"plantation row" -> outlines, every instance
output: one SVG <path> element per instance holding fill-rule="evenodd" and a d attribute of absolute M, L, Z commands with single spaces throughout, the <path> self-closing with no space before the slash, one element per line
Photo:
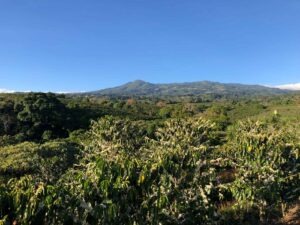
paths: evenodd
<path fill-rule="evenodd" d="M 136 224 L 180 224 L 184 225 L 203 224 L 256 224 L 260 223 L 273 224 L 283 216 L 289 204 L 296 201 L 300 195 L 300 166 L 299 151 L 300 143 L 296 132 L 292 127 L 278 122 L 276 118 L 272 122 L 246 121 L 237 123 L 230 128 L 225 136 L 212 121 L 198 117 L 183 119 L 169 119 L 161 123 L 151 134 L 147 131 L 148 127 L 145 121 L 135 121 L 113 117 L 105 117 L 92 124 L 88 132 L 80 135 L 76 141 L 71 139 L 64 143 L 38 145 L 27 148 L 37 152 L 40 157 L 32 164 L 37 164 L 41 161 L 52 163 L 50 170 L 46 163 L 38 167 L 28 165 L 33 169 L 26 173 L 11 179 L 4 178 L 0 186 L 0 224 Z M 65 160 L 71 157 L 67 154 L 71 145 L 76 158 L 72 159 L 73 163 L 62 170 L 57 170 L 51 174 L 51 168 L 60 168 L 59 157 Z M 80 142 L 82 150 L 73 150 L 80 148 L 73 142 Z M 61 153 L 58 149 L 64 149 Z M 48 171 L 46 177 L 44 171 Z M 11 164 L 12 168 L 17 165 Z M 3 174 L 8 172 L 3 170 Z"/>

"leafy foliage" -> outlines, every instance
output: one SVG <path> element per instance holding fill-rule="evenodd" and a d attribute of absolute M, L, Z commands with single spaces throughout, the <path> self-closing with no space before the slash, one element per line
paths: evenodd
<path fill-rule="evenodd" d="M 79 145 L 68 141 L 62 141 L 56 140 L 40 145 L 35 143 L 27 142 L 13 146 L 8 146 L 0 149 L 0 157 L 2 161 L 0 165 L 0 176 L 11 177 L 18 177 L 31 174 L 32 175 L 37 174 L 47 181 L 58 179 L 60 175 L 64 173 L 66 169 L 73 165 L 77 161 L 76 157 L 80 154 L 80 149 Z"/>
<path fill-rule="evenodd" d="M 278 204 L 285 204 L 290 201 L 295 200 L 300 196 L 300 175 L 299 140 L 294 136 L 295 132 L 283 129 L 275 125 L 259 122 L 245 121 L 247 122 L 240 122 L 234 129 L 230 136 L 228 147 L 234 159 L 233 163 L 236 170 L 236 180 L 230 185 L 230 189 L 237 202 L 240 207 L 257 207 L 260 211 L 261 220 L 267 220 L 271 209 L 278 207 Z"/>
<path fill-rule="evenodd" d="M 298 200 L 300 195 L 299 132 L 298 98 L 290 96 L 264 99 L 224 100 L 213 101 L 185 98 L 161 99 L 125 98 L 109 99 L 105 98 L 60 96 L 49 94 L 31 94 L 0 96 L 0 224 L 162 224 L 275 224 L 274 220 L 286 213 L 287 207 Z M 248 117 L 258 118 L 257 114 L 261 114 L 261 120 L 243 120 Z M 87 130 L 90 119 L 101 118 L 92 122 L 89 130 Z"/>

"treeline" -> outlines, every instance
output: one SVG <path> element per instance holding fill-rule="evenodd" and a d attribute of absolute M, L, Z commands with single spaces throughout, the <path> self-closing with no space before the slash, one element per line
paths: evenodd
<path fill-rule="evenodd" d="M 96 112 L 88 110 L 83 107 L 69 107 L 67 104 L 63 103 L 61 97 L 54 94 L 48 93 L 30 93 L 23 95 L 14 95 L 2 96 L 0 100 L 0 136 L 2 135 L 14 136 L 17 142 L 28 141 L 39 141 L 43 140 L 45 141 L 57 138 L 64 138 L 68 136 L 69 132 L 82 128 L 87 129 L 89 125 L 89 120 L 99 116 L 100 112 Z"/>
<path fill-rule="evenodd" d="M 177 118 L 191 116 L 204 111 L 208 106 L 204 104 L 200 104 L 196 105 L 191 103 L 176 103 L 158 100 L 154 101 L 153 100 L 119 99 L 106 99 L 85 97 L 81 98 L 62 95 L 57 95 L 50 93 L 27 93 L 29 94 L 9 95 L 4 95 L 0 96 L 0 136 L 2 136 L 2 143 L 7 142 L 11 144 L 15 143 L 19 143 L 23 141 L 46 141 L 59 138 L 65 138 L 69 136 L 71 132 L 81 129 L 87 130 L 91 121 L 105 115 L 111 115 L 129 118 L 135 120 L 161 120 L 169 118 Z"/>
<path fill-rule="evenodd" d="M 191 100 L 190 97 L 175 97 L 171 99 L 147 98 L 130 98 L 126 97 L 122 98 L 115 98 L 84 96 L 58 95 L 50 93 L 28 93 L 26 94 L 4 94 L 0 95 L 0 146 L 4 146 L 14 144 L 21 143 L 25 141 L 44 142 L 57 139 L 70 137 L 89 129 L 90 122 L 106 115 L 111 115 L 136 121 L 140 120 L 147 121 L 147 129 L 149 133 L 153 133 L 155 127 L 165 120 L 172 118 L 184 118 L 198 116 L 209 119 L 217 124 L 219 131 L 225 131 L 227 127 L 239 120 L 251 117 L 258 117 L 263 114 L 270 115 L 275 110 L 279 109 L 289 122 L 291 117 L 297 122 L 297 110 L 294 106 L 300 103 L 298 95 L 288 95 L 272 97 L 262 97 L 243 99 L 238 100 L 234 99 L 228 100 L 222 99 L 211 101 L 207 100 L 195 101 Z"/>

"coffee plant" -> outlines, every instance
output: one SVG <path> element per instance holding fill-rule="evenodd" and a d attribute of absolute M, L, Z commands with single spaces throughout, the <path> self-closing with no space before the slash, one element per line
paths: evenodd
<path fill-rule="evenodd" d="M 263 221 L 268 220 L 271 212 L 274 213 L 274 209 L 280 208 L 283 215 L 286 203 L 298 199 L 300 195 L 300 174 L 299 141 L 292 130 L 287 129 L 268 123 L 248 121 L 241 122 L 233 128 L 228 145 L 229 150 L 233 160 L 232 162 L 236 172 L 234 182 L 229 185 L 230 190 L 234 197 L 237 201 L 236 205 L 240 207 L 255 207 L 259 210 L 260 220 Z"/>
<path fill-rule="evenodd" d="M 56 141 L 48 144 L 25 144 L 33 147 L 28 153 L 34 151 L 38 153 L 33 162 L 40 162 L 38 166 L 33 167 L 32 173 L 26 173 L 12 179 L 4 178 L 0 184 L 0 224 L 95 224 L 154 225 L 233 224 L 244 224 L 229 217 L 228 209 L 233 210 L 235 215 L 240 212 L 256 210 L 262 223 L 272 223 L 271 215 L 280 212 L 284 214 L 288 203 L 296 201 L 300 194 L 299 140 L 292 129 L 282 126 L 278 123 L 246 121 L 235 124 L 228 132 L 227 141 L 218 141 L 225 136 L 219 132 L 215 124 L 202 118 L 168 119 L 158 124 L 149 136 L 147 121 L 135 121 L 113 117 L 105 117 L 93 122 L 89 131 L 83 135 L 82 145 L 83 149 L 79 151 L 78 146 L 71 142 Z M 11 159 L 8 165 L 19 168 Z M 19 153 L 15 148 L 14 153 Z"/>

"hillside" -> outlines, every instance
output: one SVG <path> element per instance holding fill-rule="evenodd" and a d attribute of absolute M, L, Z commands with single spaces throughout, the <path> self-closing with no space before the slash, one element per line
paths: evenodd
<path fill-rule="evenodd" d="M 179 83 L 159 84 L 155 84 L 147 82 L 141 80 L 137 80 L 117 87 L 111 88 L 85 93 L 86 94 L 101 96 L 178 96 L 197 95 L 210 94 L 226 96 L 242 96 L 267 95 L 282 94 L 290 92 L 289 91 L 276 88 L 272 88 L 259 85 L 250 85 L 227 83 L 223 83 L 206 81 L 194 82 Z"/>

